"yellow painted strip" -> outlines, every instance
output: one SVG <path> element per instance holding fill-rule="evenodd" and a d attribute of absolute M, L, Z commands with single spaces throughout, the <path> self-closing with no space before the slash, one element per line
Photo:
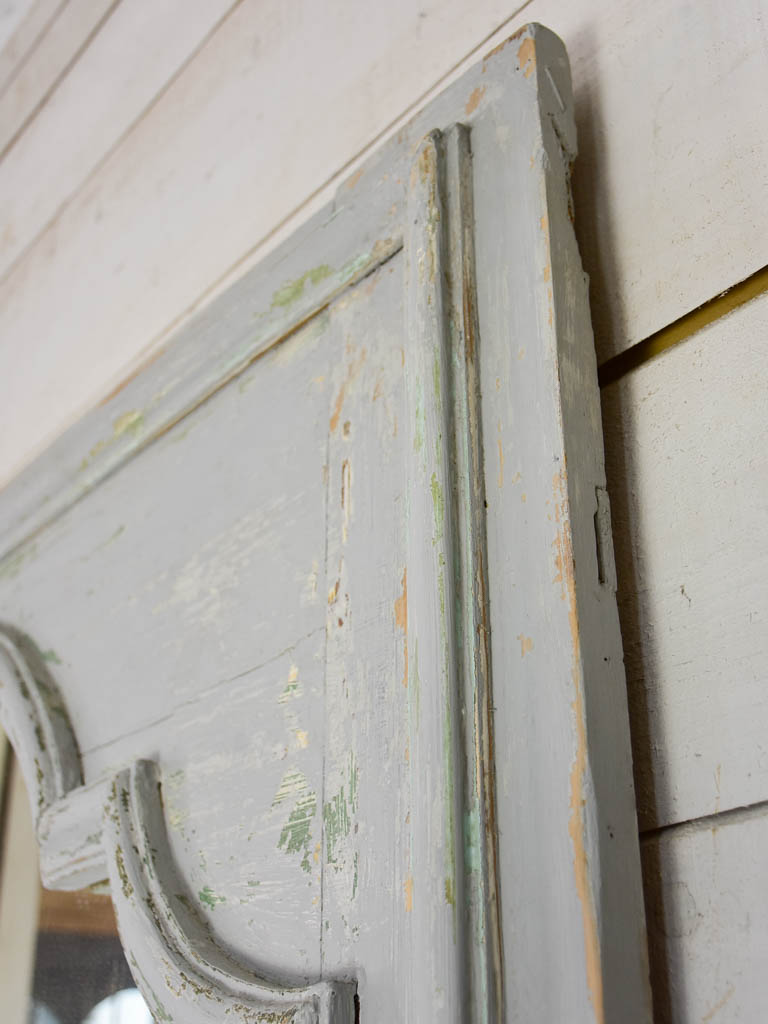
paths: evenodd
<path fill-rule="evenodd" d="M 768 265 L 743 281 L 705 303 L 616 356 L 609 359 L 599 367 L 598 376 L 600 387 L 605 387 L 661 353 L 687 339 L 705 327 L 760 295 L 768 291 Z"/>

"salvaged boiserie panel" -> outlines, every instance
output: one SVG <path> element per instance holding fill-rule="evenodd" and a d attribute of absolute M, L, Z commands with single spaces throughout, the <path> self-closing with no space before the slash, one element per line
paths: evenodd
<path fill-rule="evenodd" d="M 47 884 L 68 889 L 109 877 L 120 931 L 136 979 L 158 1020 L 325 1022 L 560 1020 L 642 1022 L 650 1015 L 631 760 L 594 354 L 583 275 L 572 229 L 569 178 L 575 143 L 569 72 L 561 42 L 533 25 L 505 43 L 441 96 L 341 188 L 334 202 L 207 310 L 139 376 L 73 429 L 4 493 L 1 503 L 2 713 L 27 775 Z"/>

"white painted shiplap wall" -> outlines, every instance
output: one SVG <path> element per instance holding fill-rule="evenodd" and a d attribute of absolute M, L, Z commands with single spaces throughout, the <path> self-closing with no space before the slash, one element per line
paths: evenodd
<path fill-rule="evenodd" d="M 329 197 L 339 180 L 430 96 L 526 21 L 541 21 L 562 35 L 571 55 L 581 150 L 574 181 L 577 227 L 592 294 L 598 358 L 604 363 L 768 264 L 768 8 L 763 0 L 545 0 L 439 0 L 375 2 L 258 0 L 34 0 L 18 18 L 0 54 L 0 481 L 7 481 L 46 444 L 138 367 L 183 322 Z M 768 776 L 768 653 L 766 404 L 763 383 L 768 362 L 768 297 L 761 297 L 604 388 L 604 419 L 629 682 L 657 1017 L 680 1022 L 751 1020 L 768 999 L 761 957 L 765 947 L 765 841 Z"/>

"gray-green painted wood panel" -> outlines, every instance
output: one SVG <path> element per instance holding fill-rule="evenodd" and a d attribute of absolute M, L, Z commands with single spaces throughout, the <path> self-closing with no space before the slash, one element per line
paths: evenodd
<path fill-rule="evenodd" d="M 567 59 L 558 39 L 533 25 L 494 53 L 431 105 L 339 192 L 339 199 L 210 308 L 151 366 L 65 437 L 3 495 L 0 618 L 7 620 L 0 707 L 26 757 L 47 879 L 64 887 L 110 874 L 120 927 L 138 982 L 161 1019 L 351 1023 L 357 993 L 361 1021 L 648 1021 L 650 1012 L 635 811 L 594 354 L 583 275 L 571 223 L 569 177 L 575 142 Z M 71 770 L 44 783 L 59 761 Z"/>

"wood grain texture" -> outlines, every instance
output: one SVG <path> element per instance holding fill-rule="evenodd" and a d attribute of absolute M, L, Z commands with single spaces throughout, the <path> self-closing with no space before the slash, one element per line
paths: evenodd
<path fill-rule="evenodd" d="M 61 934 L 84 935 L 117 936 L 117 924 L 112 900 L 107 893 L 95 893 L 86 889 L 78 892 L 67 892 L 42 889 L 40 900 L 38 931 Z"/>
<path fill-rule="evenodd" d="M 4 51 L 9 42 L 16 34 L 20 25 L 29 17 L 31 8 L 35 6 L 34 0 L 8 0 L 0 11 L 0 54 Z"/>
<path fill-rule="evenodd" d="M 763 384 L 768 330 L 768 298 L 762 296 L 603 390 L 603 418 L 619 577 L 619 601 L 632 712 L 635 769 L 641 827 L 650 828 L 768 799 L 768 773 L 765 621 L 768 617 L 767 565 L 764 538 L 768 529 L 768 441 Z"/>
<path fill-rule="evenodd" d="M 23 61 L 27 58 L 37 42 L 65 0 L 35 0 L 31 4 L 23 0 L 16 9 L 25 8 L 24 16 L 15 24 L 12 32 L 3 42 L 0 52 L 0 89 L 4 89 Z"/>
<path fill-rule="evenodd" d="M 736 811 L 689 826 L 675 827 L 643 840 L 642 845 L 656 1022 L 660 1024 L 731 1024 L 763 1020 L 766 1006 L 765 952 L 768 947 L 768 892 L 765 881 L 768 868 L 768 819 L 764 806 L 750 811 Z"/>
<path fill-rule="evenodd" d="M 233 4 L 234 0 L 210 2 L 170 2 L 154 5 L 119 3 L 0 163 L 0 214 L 4 227 L 0 245 L 0 278 L 7 275 L 15 262 L 84 183 L 102 159 L 115 147 L 184 65 Z M 0 152 L 19 128 L 16 123 L 23 109 L 12 88 L 0 98 Z M 48 159 L 52 147 L 56 149 L 56 161 Z"/>
<path fill-rule="evenodd" d="M 473 47 L 490 47 L 526 18 L 551 22 L 571 48 L 583 158 L 575 180 L 579 235 L 592 281 L 592 297 L 601 359 L 645 336 L 765 264 L 766 152 L 766 49 L 758 0 L 718 3 L 575 3 L 535 0 L 486 45 L 482 40 L 514 12 L 508 4 L 485 0 L 480 5 L 390 6 L 381 25 L 344 3 L 288 10 L 243 3 L 2 286 L 0 336 L 18 341 L 5 349 L 1 408 L 13 430 L 0 450 L 0 477 L 4 480 L 137 366 L 148 350 L 209 298 L 220 279 L 263 257 L 255 248 L 303 203 L 302 219 L 333 195 L 334 182 L 313 199 L 309 198 L 382 132 L 403 126 L 406 111 L 480 55 Z M 344 118 L 328 118 L 319 112 L 344 106 Z M 689 58 L 669 72 L 681 47 Z"/>
<path fill-rule="evenodd" d="M 4 155 L 57 85 L 60 78 L 66 75 L 68 68 L 80 58 L 86 49 L 92 35 L 96 33 L 117 5 L 118 0 L 67 0 L 55 14 L 20 67 L 0 95 L 0 152 Z M 10 224 L 4 227 L 4 241 L 13 236 L 15 228 Z M 51 137 L 48 144 L 54 144 Z"/>

